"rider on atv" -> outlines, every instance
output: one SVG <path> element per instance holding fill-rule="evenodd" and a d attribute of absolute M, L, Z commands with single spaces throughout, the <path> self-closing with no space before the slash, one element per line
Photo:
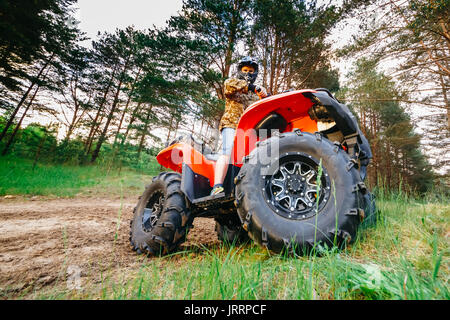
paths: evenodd
<path fill-rule="evenodd" d="M 237 66 L 237 78 L 230 78 L 226 80 L 224 84 L 226 101 L 225 110 L 220 122 L 219 129 L 222 135 L 222 149 L 221 154 L 217 160 L 216 169 L 214 177 L 214 186 L 211 192 L 211 196 L 224 192 L 223 183 L 228 167 L 230 154 L 232 149 L 236 128 L 240 118 L 247 107 L 258 100 L 267 97 L 267 92 L 265 88 L 254 84 L 258 74 L 258 63 L 252 58 L 247 56 L 240 60 Z"/>
<path fill-rule="evenodd" d="M 257 62 L 245 57 L 238 66 L 238 79 L 228 79 L 225 84 L 226 108 L 220 123 L 223 139 L 223 149 L 220 155 L 212 152 L 202 141 L 177 139 L 160 151 L 156 158 L 162 166 L 172 170 L 160 172 L 146 187 L 135 208 L 130 230 L 130 244 L 136 252 L 151 255 L 160 255 L 174 252 L 185 241 L 196 217 L 215 218 L 218 239 L 231 243 L 250 239 L 274 253 L 293 252 L 301 254 L 309 252 L 318 246 L 341 247 L 355 240 L 360 225 L 373 223 L 376 218 L 376 208 L 373 195 L 364 183 L 366 168 L 372 156 L 369 143 L 360 129 L 356 117 L 325 88 L 293 90 L 261 99 L 268 95 L 264 89 L 254 84 L 258 70 Z"/>

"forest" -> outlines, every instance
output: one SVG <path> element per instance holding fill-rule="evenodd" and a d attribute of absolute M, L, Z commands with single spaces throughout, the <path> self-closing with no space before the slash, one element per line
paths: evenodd
<path fill-rule="evenodd" d="M 449 108 L 450 50 L 450 4 L 448 0 L 347 0 L 343 1 L 261 0 L 185 0 L 178 14 L 169 18 L 165 26 L 139 30 L 132 26 L 109 33 L 99 33 L 95 39 L 88 39 L 75 18 L 76 0 L 0 1 L 0 152 L 2 156 L 29 159 L 36 163 L 81 165 L 104 164 L 117 169 L 123 166 L 146 171 L 148 165 L 167 142 L 182 134 L 190 133 L 207 142 L 214 151 L 219 145 L 218 124 L 224 109 L 223 81 L 235 74 L 234 65 L 242 56 L 251 55 L 259 61 L 261 68 L 258 80 L 272 95 L 291 89 L 327 88 L 353 111 L 371 145 L 373 157 L 368 176 L 368 184 L 390 190 L 418 194 L 429 192 L 448 192 L 450 163 L 449 152 L 450 113 Z M 356 22 L 357 30 L 345 44 L 339 39 L 349 21 Z M 336 65 L 337 60 L 352 66 L 347 74 L 341 74 Z"/>
<path fill-rule="evenodd" d="M 154 14 L 145 28 L 128 23 L 90 35 L 82 15 L 83 0 L 0 0 L 0 300 L 25 299 L 69 299 L 224 300 L 223 309 L 239 300 L 267 304 L 268 317 L 290 306 L 276 303 L 286 299 L 297 312 L 299 300 L 449 300 L 450 170 L 450 0 L 180 0 L 178 10 L 170 14 L 157 26 Z M 273 95 L 292 90 L 326 88 L 353 113 L 373 153 L 364 182 L 349 144 L 346 151 L 317 133 L 287 132 L 272 140 L 284 140 L 285 162 L 279 166 L 293 165 L 289 176 L 266 176 L 291 193 L 287 207 L 272 207 L 282 191 L 263 187 L 261 192 L 252 192 L 263 181 L 245 164 L 233 180 L 232 194 L 210 195 L 211 183 L 200 186 L 207 192 L 195 196 L 196 203 L 187 197 L 203 180 L 197 180 L 197 171 L 170 172 L 157 162 L 156 155 L 179 136 L 190 134 L 204 141 L 212 151 L 220 151 L 222 141 L 218 129 L 226 104 L 223 82 L 236 75 L 238 61 L 250 55 L 260 64 L 256 83 Z M 155 13 L 177 1 L 106 1 L 112 10 L 128 17 L 156 2 Z M 198 306 L 195 301 L 177 301 L 173 308 L 164 304 L 157 310 L 180 317 L 186 306 Z M 304 209 L 295 211 L 304 192 L 308 196 Z M 303 251 L 292 245 L 295 239 L 309 251 Z M 97 10 L 98 20 L 109 13 Z M 334 314 L 335 307 L 320 309 Z M 33 309 L 15 307 L 14 312 Z M 182 182 L 195 187 L 182 189 Z"/>

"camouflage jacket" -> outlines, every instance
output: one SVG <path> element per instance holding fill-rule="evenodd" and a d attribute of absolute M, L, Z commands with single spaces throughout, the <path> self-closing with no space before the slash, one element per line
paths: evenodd
<path fill-rule="evenodd" d="M 224 86 L 224 91 L 226 99 L 225 111 L 221 119 L 219 127 L 219 132 L 224 128 L 231 128 L 236 129 L 238 122 L 244 111 L 247 107 L 259 99 L 258 95 L 252 92 L 248 92 L 247 86 L 247 82 L 245 80 L 241 80 L 234 78 L 230 78 L 225 81 Z"/>

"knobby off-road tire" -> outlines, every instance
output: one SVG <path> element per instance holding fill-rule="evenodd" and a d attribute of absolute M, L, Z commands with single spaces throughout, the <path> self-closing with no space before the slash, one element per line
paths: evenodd
<path fill-rule="evenodd" d="M 348 154 L 339 146 L 322 137 L 319 133 L 313 134 L 296 131 L 272 137 L 260 143 L 246 159 L 236 179 L 235 197 L 237 201 L 238 213 L 244 228 L 255 242 L 276 253 L 288 252 L 302 254 L 308 253 L 316 245 L 326 245 L 330 248 L 334 245 L 341 247 L 355 239 L 358 227 L 364 214 L 363 210 L 366 204 L 363 193 L 367 192 L 354 162 L 350 161 Z M 278 143 L 280 157 L 271 157 L 264 165 L 260 160 L 262 155 L 268 155 L 271 148 L 276 149 L 271 143 Z M 319 168 L 321 159 L 322 174 Z M 319 175 L 320 183 L 316 183 Z"/>
<path fill-rule="evenodd" d="M 138 254 L 145 253 L 151 256 L 160 255 L 164 255 L 174 251 L 185 241 L 187 234 L 192 225 L 193 219 L 187 206 L 187 202 L 185 196 L 180 190 L 181 178 L 178 173 L 168 172 L 164 172 L 153 178 L 152 184 L 147 186 L 137 205 L 134 209 L 134 216 L 131 221 L 130 242 L 132 247 Z"/>
<path fill-rule="evenodd" d="M 250 240 L 246 231 L 242 227 L 239 217 L 235 214 L 231 214 L 227 216 L 219 219 L 217 218 L 214 220 L 216 221 L 215 230 L 220 241 L 230 244 L 241 244 L 246 242 Z"/>

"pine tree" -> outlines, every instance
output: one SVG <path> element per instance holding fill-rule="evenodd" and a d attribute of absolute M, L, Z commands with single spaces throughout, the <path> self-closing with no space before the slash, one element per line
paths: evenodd
<path fill-rule="evenodd" d="M 387 65 L 391 65 L 388 72 L 396 78 L 398 83 L 404 91 L 408 91 L 408 98 L 400 97 L 398 101 L 406 102 L 409 108 L 414 109 L 423 114 L 425 110 L 427 115 L 417 117 L 418 123 L 426 138 L 424 148 L 428 154 L 433 156 L 437 170 L 448 175 L 450 171 L 450 158 L 441 156 L 448 153 L 450 125 L 449 87 L 450 79 L 450 22 L 448 18 L 450 14 L 450 2 L 446 0 L 413 0 L 409 1 L 389 0 L 371 0 L 366 3 L 358 13 L 361 18 L 360 32 L 352 43 L 342 49 L 340 54 L 348 58 L 364 55 L 369 55 L 374 59 L 387 71 Z M 435 130 L 440 127 L 439 133 Z"/>
<path fill-rule="evenodd" d="M 392 190 L 397 190 L 402 186 L 405 191 L 425 192 L 431 188 L 434 176 L 430 165 L 420 149 L 420 135 L 416 133 L 410 117 L 397 100 L 407 99 L 407 95 L 398 89 L 393 80 L 376 70 L 376 61 L 365 59 L 359 59 L 356 64 L 354 71 L 349 74 L 349 85 L 342 100 L 350 104 L 359 119 L 362 130 L 370 142 L 373 155 L 372 164 L 369 168 L 368 173 L 369 183 L 373 185 L 380 183 L 387 183 L 386 187 Z"/>
<path fill-rule="evenodd" d="M 117 63 L 118 63 L 119 72 L 116 84 L 114 88 L 114 95 L 112 103 L 106 117 L 106 121 L 97 141 L 96 146 L 92 154 L 91 162 L 94 162 L 98 156 L 102 145 L 107 138 L 108 130 L 112 120 L 116 112 L 119 101 L 119 96 L 128 73 L 132 68 L 133 57 L 136 53 L 136 48 L 134 39 L 135 33 L 133 29 L 130 27 L 125 30 L 117 30 L 116 35 L 117 40 L 112 48 L 113 49 L 113 53 L 118 59 Z"/>
<path fill-rule="evenodd" d="M 70 7 L 77 0 L 40 0 L 36 1 L 16 0 L 12 1 L 8 0 L 1 0 L 0 6 L 0 85 L 4 86 L 10 90 L 16 91 L 20 90 L 20 79 L 29 79 L 30 76 L 24 68 L 32 64 L 41 57 L 46 46 L 53 40 L 59 39 L 55 35 L 55 29 L 62 32 L 61 23 L 70 21 Z"/>
<path fill-rule="evenodd" d="M 24 105 L 30 94 L 32 94 L 31 101 L 22 113 L 20 123 L 26 115 L 39 89 L 55 90 L 55 86 L 51 80 L 52 76 L 46 76 L 49 72 L 61 73 L 64 69 L 64 65 L 67 59 L 68 54 L 77 41 L 83 36 L 77 28 L 76 24 L 70 23 L 71 19 L 70 13 L 72 9 L 68 6 L 74 1 L 59 1 L 46 1 L 45 4 L 39 1 L 33 4 L 28 4 L 32 9 L 30 10 L 39 16 L 37 19 L 41 24 L 42 29 L 36 30 L 38 33 L 37 45 L 28 48 L 34 52 L 27 56 L 22 56 L 23 60 L 14 61 L 17 57 L 14 51 L 14 45 L 7 44 L 2 55 L 2 79 L 9 83 L 20 80 L 26 84 L 22 92 L 19 96 L 18 101 L 14 108 L 12 109 L 4 128 L 0 133 L 0 142 L 4 139 L 6 134 L 15 121 L 17 115 Z M 8 137 L 8 140 L 2 153 L 5 154 L 12 143 L 14 137 L 18 130 L 12 130 L 12 135 Z M 11 89 L 14 90 L 19 90 L 18 86 Z M 11 29 L 11 24 L 7 26 Z M 48 79 L 44 80 L 45 75 Z M 15 56 L 14 60 L 11 56 Z"/>
<path fill-rule="evenodd" d="M 334 25 L 344 17 L 344 9 L 334 5 L 318 6 L 315 1 L 309 2 L 298 0 L 289 1 L 275 0 L 254 0 L 251 13 L 252 23 L 250 27 L 250 36 L 247 42 L 251 54 L 259 58 L 262 64 L 262 84 L 273 94 L 279 93 L 285 90 L 294 88 L 301 89 L 308 87 L 329 87 L 334 90 L 338 89 L 337 73 L 331 70 L 329 63 L 330 55 L 330 46 L 325 43 L 325 39 Z M 322 78 L 325 73 L 327 78 Z"/>

